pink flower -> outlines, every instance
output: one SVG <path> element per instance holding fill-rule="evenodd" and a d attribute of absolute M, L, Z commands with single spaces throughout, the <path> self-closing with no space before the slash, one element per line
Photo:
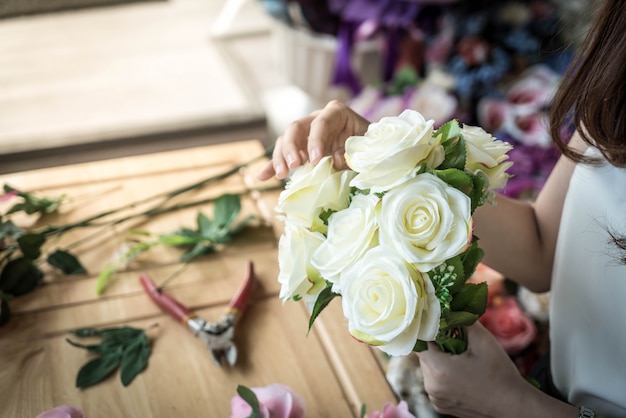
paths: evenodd
<path fill-rule="evenodd" d="M 488 287 L 488 295 L 487 306 L 491 306 L 494 299 L 505 295 L 506 291 L 504 284 L 504 276 L 497 271 L 491 268 L 483 263 L 479 263 L 470 279 L 471 282 L 476 283 L 486 282 Z"/>
<path fill-rule="evenodd" d="M 484 314 L 480 317 L 479 321 L 492 333 L 507 353 L 512 355 L 517 354 L 530 345 L 536 337 L 537 330 L 535 325 L 529 316 L 524 313 L 515 298 L 511 296 L 501 296 L 494 299 Z"/>
<path fill-rule="evenodd" d="M 304 400 L 296 393 L 286 386 L 281 384 L 271 384 L 264 387 L 251 388 L 258 400 L 262 418 L 305 418 L 305 409 Z M 251 406 L 239 396 L 234 396 L 231 401 L 231 418 L 248 418 L 252 412 Z"/>
<path fill-rule="evenodd" d="M 370 418 L 416 418 L 413 414 L 409 412 L 408 406 L 405 401 L 401 401 L 397 406 L 391 403 L 386 403 L 383 407 L 382 412 L 378 411 L 375 411 L 370 414 Z"/>
<path fill-rule="evenodd" d="M 552 145 L 551 137 L 547 127 L 548 123 L 546 114 L 538 113 L 533 114 L 523 115 L 517 115 L 513 120 L 506 128 L 507 132 L 523 144 L 531 145 L 535 145 L 545 149 Z"/>
<path fill-rule="evenodd" d="M 497 133 L 508 123 L 508 119 L 510 119 L 510 113 L 509 104 L 505 101 L 489 98 L 482 98 L 478 104 L 477 109 L 477 115 L 480 126 L 487 131 Z"/>
<path fill-rule="evenodd" d="M 36 418 L 85 418 L 82 410 L 69 405 L 62 405 L 46 411 L 38 415 Z"/>
<path fill-rule="evenodd" d="M 557 84 L 559 79 L 559 75 L 546 66 L 538 65 L 530 68 L 521 75 L 520 79 L 513 84 L 508 90 L 506 96 L 506 100 L 513 105 L 519 107 L 516 113 L 530 113 L 540 110 L 549 104 L 555 93 Z"/>

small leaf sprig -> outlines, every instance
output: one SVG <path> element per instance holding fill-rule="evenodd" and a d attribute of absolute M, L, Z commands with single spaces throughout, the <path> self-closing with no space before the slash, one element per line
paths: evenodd
<path fill-rule="evenodd" d="M 144 236 L 145 240 L 137 240 L 131 244 L 127 245 L 110 260 L 100 273 L 96 285 L 96 294 L 101 295 L 111 283 L 116 272 L 125 267 L 138 255 L 159 245 L 185 248 L 188 250 L 179 257 L 181 262 L 188 263 L 197 257 L 215 252 L 223 245 L 231 241 L 234 236 L 256 221 L 256 217 L 249 216 L 239 222 L 235 223 L 241 210 L 241 200 L 238 194 L 224 194 L 214 200 L 213 219 L 199 211 L 196 217 L 196 229 L 184 227 L 173 232 L 155 236 L 147 231 L 133 231 L 135 235 Z"/>
<path fill-rule="evenodd" d="M 102 341 L 98 344 L 84 345 L 68 339 L 65 340 L 73 346 L 84 349 L 98 356 L 89 361 L 81 367 L 76 378 L 76 387 L 85 388 L 96 384 L 104 380 L 119 368 L 122 385 L 127 386 L 147 367 L 151 349 L 150 341 L 145 331 L 146 330 L 125 326 L 119 327 L 102 329 L 86 328 L 75 330 L 72 334 L 78 337 L 102 337 Z"/>

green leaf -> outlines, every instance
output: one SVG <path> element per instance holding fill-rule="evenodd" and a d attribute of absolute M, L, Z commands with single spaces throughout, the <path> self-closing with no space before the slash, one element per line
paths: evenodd
<path fill-rule="evenodd" d="M 360 412 L 360 418 L 365 418 L 366 410 L 366 406 L 363 402 L 361 405 Z"/>
<path fill-rule="evenodd" d="M 100 356 L 84 365 L 79 371 L 76 382 L 77 387 L 86 387 L 99 382 L 108 376 L 119 366 L 121 370 L 121 381 L 124 386 L 128 386 L 138 374 L 145 370 L 151 352 L 149 340 L 144 330 L 125 326 L 104 329 L 86 328 L 81 328 L 72 332 L 75 336 L 84 337 L 90 337 L 99 336 L 103 338 L 99 344 L 93 344 L 85 345 L 66 339 L 67 342 L 76 347 L 85 349 Z"/>
<path fill-rule="evenodd" d="M 434 170 L 433 173 L 442 180 L 447 183 L 451 186 L 467 194 L 472 191 L 473 185 L 471 176 L 461 170 L 454 168 L 450 168 L 442 170 Z"/>
<path fill-rule="evenodd" d="M 466 351 L 468 346 L 467 337 L 464 330 L 461 328 L 456 328 L 443 335 L 438 336 L 436 342 L 442 351 L 449 353 L 456 354 L 460 354 Z"/>
<path fill-rule="evenodd" d="M 237 391 L 238 395 L 252 408 L 252 412 L 249 418 L 260 418 L 262 417 L 258 400 L 256 394 L 250 389 L 242 385 L 237 385 Z"/>
<path fill-rule="evenodd" d="M 209 254 L 215 251 L 215 247 L 212 245 L 207 245 L 203 243 L 198 243 L 190 250 L 185 253 L 180 257 L 180 261 L 184 262 L 188 262 L 197 257 L 202 255 Z"/>
<path fill-rule="evenodd" d="M 308 331 L 310 331 L 315 320 L 323 310 L 335 297 L 340 295 L 331 291 L 331 286 L 327 286 L 321 291 L 316 300 L 309 320 Z"/>
<path fill-rule="evenodd" d="M 460 126 L 456 120 L 451 120 L 439 128 L 434 135 L 436 137 L 440 135 L 442 136 L 441 142 L 444 148 L 445 155 L 444 160 L 438 167 L 440 169 L 444 169 L 453 168 L 461 170 L 465 169 L 466 153 L 465 142 L 462 137 Z"/>
<path fill-rule="evenodd" d="M 134 327 L 123 326 L 125 327 L 116 327 L 100 329 L 87 327 L 78 329 L 73 331 L 72 334 L 80 337 L 99 336 L 110 336 L 118 340 L 131 339 L 144 332 L 142 329 L 132 328 Z"/>
<path fill-rule="evenodd" d="M 447 328 L 455 328 L 467 326 L 471 325 L 476 322 L 479 317 L 479 315 L 470 312 L 460 311 L 452 311 L 447 314 L 446 320 Z"/>
<path fill-rule="evenodd" d="M 41 234 L 32 233 L 28 233 L 23 235 L 17 239 L 20 249 L 25 257 L 32 260 L 36 260 L 40 256 L 41 252 L 41 247 L 45 242 L 45 237 Z"/>
<path fill-rule="evenodd" d="M 221 230 L 228 231 L 230 227 L 241 211 L 241 207 L 240 196 L 233 194 L 224 194 L 216 199 L 214 206 L 214 224 L 218 227 L 218 231 Z"/>
<path fill-rule="evenodd" d="M 488 179 L 484 173 L 479 173 L 479 175 L 473 175 L 472 177 L 473 187 L 471 193 L 469 194 L 472 203 L 471 208 L 471 213 L 473 213 L 478 206 L 485 204 L 486 199 L 488 195 L 486 195 L 485 191 L 488 181 Z"/>
<path fill-rule="evenodd" d="M 474 236 L 471 243 L 469 248 L 462 255 L 463 264 L 465 273 L 465 279 L 469 279 L 482 259 L 484 255 L 484 251 L 478 246 L 477 238 Z"/>
<path fill-rule="evenodd" d="M 427 342 L 423 341 L 418 339 L 412 351 L 415 352 L 420 352 L 425 351 L 428 349 L 428 345 Z"/>
<path fill-rule="evenodd" d="M 176 246 L 185 246 L 194 245 L 202 241 L 202 237 L 198 236 L 194 236 L 184 235 L 176 233 L 161 235 L 159 238 L 159 242 L 165 245 Z"/>
<path fill-rule="evenodd" d="M 196 236 L 207 237 L 213 237 L 215 228 L 213 221 L 204 214 L 202 212 L 198 212 L 197 215 L 196 220 L 198 231 Z"/>
<path fill-rule="evenodd" d="M 56 250 L 47 257 L 47 262 L 52 266 L 60 270 L 64 273 L 70 275 L 75 275 L 88 273 L 82 265 L 76 257 L 69 252 L 64 250 Z"/>
<path fill-rule="evenodd" d="M 19 296 L 28 293 L 36 288 L 41 282 L 43 278 L 43 274 L 40 269 L 36 267 L 31 260 L 21 257 L 8 262 L 0 274 L 0 290 L 15 296 Z"/>
<path fill-rule="evenodd" d="M 122 355 L 121 349 L 108 353 L 100 357 L 94 359 L 82 366 L 78 373 L 76 380 L 76 387 L 83 388 L 91 386 L 105 379 L 113 373 L 118 368 L 121 361 Z"/>
<path fill-rule="evenodd" d="M 100 352 L 100 344 L 96 344 L 84 345 L 73 341 L 67 338 L 66 337 L 66 342 L 70 343 L 69 344 L 78 348 L 81 348 L 91 352 Z"/>
<path fill-rule="evenodd" d="M 451 309 L 454 311 L 465 311 L 480 316 L 484 313 L 487 303 L 487 284 L 483 282 L 484 283 L 465 283 L 461 289 L 455 295 L 451 303 Z"/>
<path fill-rule="evenodd" d="M 149 341 L 145 333 L 140 333 L 124 350 L 120 366 L 121 370 L 121 381 L 124 387 L 129 385 L 135 377 L 145 369 L 147 365 L 150 352 L 150 348 Z"/>

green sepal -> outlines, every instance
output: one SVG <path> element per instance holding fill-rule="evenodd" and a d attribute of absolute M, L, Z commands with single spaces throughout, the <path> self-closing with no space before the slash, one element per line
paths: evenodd
<path fill-rule="evenodd" d="M 70 252 L 63 250 L 56 250 L 47 257 L 47 262 L 52 266 L 60 270 L 64 273 L 69 275 L 73 275 L 86 274 L 87 272 L 83 265 L 79 261 L 76 256 L 72 255 Z"/>

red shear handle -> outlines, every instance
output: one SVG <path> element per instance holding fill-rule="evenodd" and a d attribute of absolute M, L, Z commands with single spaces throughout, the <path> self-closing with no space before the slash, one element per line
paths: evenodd
<path fill-rule="evenodd" d="M 256 285 L 256 278 L 252 261 L 248 261 L 246 270 L 243 281 L 234 297 L 232 299 L 229 305 L 229 311 L 242 315 L 250 301 Z"/>
<path fill-rule="evenodd" d="M 140 274 L 140 282 L 149 296 L 154 302 L 157 305 L 165 312 L 169 314 L 176 319 L 186 325 L 188 319 L 196 316 L 195 314 L 170 296 L 164 293 L 159 289 L 157 287 L 150 277 L 145 274 Z"/>

